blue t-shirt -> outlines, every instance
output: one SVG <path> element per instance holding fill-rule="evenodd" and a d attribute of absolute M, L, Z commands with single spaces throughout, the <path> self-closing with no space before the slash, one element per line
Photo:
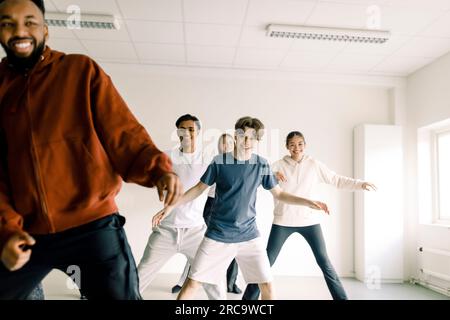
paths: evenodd
<path fill-rule="evenodd" d="M 227 243 L 235 243 L 252 240 L 260 235 L 256 223 L 256 212 L 255 207 L 257 188 L 261 185 L 267 190 L 273 189 L 277 185 L 277 181 L 273 174 L 267 161 L 263 158 L 257 155 L 253 154 L 250 160 L 246 161 L 239 161 L 235 159 L 232 153 L 226 153 L 215 157 L 200 180 L 204 183 L 210 186 L 216 183 L 215 200 L 212 208 L 207 230 L 205 236 L 214 240 Z"/>

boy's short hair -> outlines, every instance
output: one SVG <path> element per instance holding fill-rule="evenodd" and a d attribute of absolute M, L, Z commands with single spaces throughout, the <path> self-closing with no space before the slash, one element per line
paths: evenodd
<path fill-rule="evenodd" d="M 178 118 L 175 124 L 177 129 L 178 127 L 179 129 L 180 124 L 185 121 L 194 121 L 196 125 L 198 130 L 201 130 L 201 125 L 200 121 L 197 117 L 190 114 L 186 114 Z"/>
<path fill-rule="evenodd" d="M 237 121 L 235 125 L 235 130 L 240 130 L 245 131 L 245 128 L 251 128 L 255 130 L 257 136 L 256 136 L 258 141 L 261 140 L 264 134 L 264 124 L 258 119 L 247 116 L 239 119 Z"/>
<path fill-rule="evenodd" d="M 44 16 L 45 16 L 45 9 L 44 0 L 29 0 L 31 1 L 38 7 Z M 4 0 L 0 0 L 0 4 L 1 4 L 6 1 Z"/>

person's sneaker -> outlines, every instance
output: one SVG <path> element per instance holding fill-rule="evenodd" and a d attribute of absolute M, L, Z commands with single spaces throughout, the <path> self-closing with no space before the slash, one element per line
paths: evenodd
<path fill-rule="evenodd" d="M 231 293 L 240 294 L 243 292 L 241 290 L 235 283 L 232 288 L 228 288 L 228 290 L 227 291 Z"/>
<path fill-rule="evenodd" d="M 175 285 L 172 289 L 172 293 L 178 293 L 182 288 L 181 286 L 177 285 Z"/>

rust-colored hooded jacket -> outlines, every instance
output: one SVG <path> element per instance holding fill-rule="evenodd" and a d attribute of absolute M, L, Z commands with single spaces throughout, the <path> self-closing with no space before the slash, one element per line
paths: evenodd
<path fill-rule="evenodd" d="M 156 147 L 146 131 L 134 117 L 112 83 L 108 75 L 90 58 L 80 55 L 68 55 L 52 50 L 47 47 L 41 59 L 35 67 L 26 74 L 17 72 L 4 58 L 0 66 L 0 250 L 14 231 L 22 229 L 32 234 L 45 234 L 58 232 L 82 225 L 118 211 L 114 199 L 120 189 L 122 180 L 139 184 L 148 187 L 153 187 L 159 178 L 172 170 L 169 158 Z"/>

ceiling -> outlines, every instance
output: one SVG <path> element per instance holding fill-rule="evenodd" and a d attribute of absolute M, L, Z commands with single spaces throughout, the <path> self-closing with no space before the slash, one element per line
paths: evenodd
<path fill-rule="evenodd" d="M 65 12 L 67 7 L 74 4 L 79 5 L 81 12 L 114 14 L 122 18 L 120 31 L 90 30 L 72 30 L 50 27 L 50 47 L 66 52 L 87 54 L 100 62 L 128 63 L 177 66 L 197 66 L 219 68 L 248 69 L 397 76 L 406 76 L 450 51 L 450 0 L 232 0 L 45 0 L 47 11 L 58 11 Z M 370 5 L 378 5 L 381 11 L 381 28 L 392 31 L 392 38 L 385 44 L 362 44 L 307 40 L 274 39 L 265 36 L 265 27 L 271 23 L 318 25 L 345 27 L 366 28 L 369 17 L 367 10 Z"/>

